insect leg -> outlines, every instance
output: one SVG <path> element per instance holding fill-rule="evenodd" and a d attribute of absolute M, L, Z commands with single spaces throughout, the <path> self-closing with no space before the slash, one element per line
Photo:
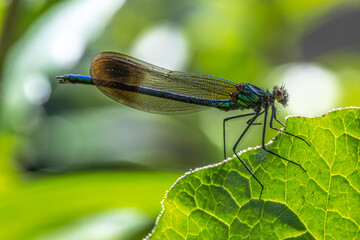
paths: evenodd
<path fill-rule="evenodd" d="M 274 155 L 284 160 L 294 164 L 298 166 L 305 172 L 307 171 L 298 163 L 294 162 L 279 155 L 267 149 L 266 150 L 265 143 L 265 139 L 266 125 L 268 109 L 268 106 L 266 106 L 265 109 L 264 123 L 263 132 L 262 143 L 262 147 L 265 151 Z M 274 116 L 274 112 L 272 111 L 271 119 L 270 121 L 272 120 Z"/>
<path fill-rule="evenodd" d="M 276 130 L 280 132 L 284 133 L 299 139 L 306 143 L 310 148 L 310 144 L 304 139 L 300 137 L 293 134 L 287 132 L 283 130 L 278 129 L 274 127 L 273 128 L 272 122 L 274 118 L 277 122 L 278 122 L 283 126 L 285 127 L 285 125 L 279 121 L 276 117 L 276 110 L 275 106 L 272 106 L 272 112 L 270 120 L 270 124 L 269 125 L 271 129 Z"/>
<path fill-rule="evenodd" d="M 280 124 L 284 127 L 286 126 L 281 122 L 281 121 L 277 119 L 276 114 L 276 108 L 273 104 L 272 109 L 272 116 L 270 120 L 270 127 L 272 126 L 272 122 L 273 118 Z"/>
<path fill-rule="evenodd" d="M 226 133 L 226 123 L 229 119 L 230 120 L 243 117 L 254 115 L 256 115 L 256 112 L 252 112 L 252 113 L 243 114 L 239 115 L 226 118 L 223 121 L 223 138 L 224 154 L 224 159 L 226 159 L 226 135 L 225 137 Z"/>
<path fill-rule="evenodd" d="M 256 181 L 260 184 L 261 188 L 261 191 L 259 199 L 261 199 L 261 197 L 264 187 L 262 183 L 258 180 L 247 165 L 243 162 L 239 156 L 236 151 L 236 149 L 239 143 L 245 134 L 252 125 L 258 116 L 262 114 L 264 112 L 256 112 L 254 117 L 250 119 L 250 121 L 243 132 L 242 133 L 238 139 L 233 147 L 233 152 L 234 152 L 236 156 L 240 161 L 246 169 Z"/>

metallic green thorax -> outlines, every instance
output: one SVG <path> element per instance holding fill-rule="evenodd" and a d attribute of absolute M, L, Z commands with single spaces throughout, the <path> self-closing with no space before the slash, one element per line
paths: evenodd
<path fill-rule="evenodd" d="M 232 102 L 230 103 L 222 104 L 222 105 L 217 108 L 219 108 L 223 110 L 244 109 L 255 109 L 261 107 L 271 93 L 267 91 L 265 91 L 253 85 L 245 83 L 244 83 L 237 85 L 237 87 L 238 91 L 235 92 L 231 94 L 231 98 Z"/>

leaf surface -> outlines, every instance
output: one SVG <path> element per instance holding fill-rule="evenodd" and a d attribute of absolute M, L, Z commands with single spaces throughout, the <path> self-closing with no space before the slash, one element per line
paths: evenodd
<path fill-rule="evenodd" d="M 293 161 L 300 163 L 308 172 L 302 171 L 299 166 L 287 162 L 267 153 L 261 147 L 242 152 L 241 157 L 253 170 L 255 175 L 264 184 L 264 191 L 261 201 L 259 198 L 261 187 L 248 173 L 238 159 L 234 158 L 215 165 L 206 167 L 187 173 L 176 182 L 166 196 L 163 202 L 163 211 L 159 217 L 156 225 L 148 238 L 153 239 L 240 239 L 244 238 L 255 239 L 356 239 L 360 238 L 360 172 L 359 168 L 360 108 L 348 108 L 339 110 L 335 110 L 325 115 L 313 118 L 303 117 L 288 117 L 285 130 L 303 138 L 311 144 L 309 148 L 304 142 L 285 134 L 280 134 L 267 148 Z"/>

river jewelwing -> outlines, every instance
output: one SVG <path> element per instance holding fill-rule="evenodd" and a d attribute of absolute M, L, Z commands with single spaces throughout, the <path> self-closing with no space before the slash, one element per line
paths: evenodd
<path fill-rule="evenodd" d="M 271 129 L 293 136 L 303 141 L 310 146 L 303 138 L 273 127 L 274 119 L 284 127 L 286 126 L 277 119 L 275 103 L 279 103 L 285 107 L 288 101 L 288 94 L 284 87 L 274 87 L 272 91 L 265 91 L 251 84 L 245 83 L 238 84 L 221 78 L 192 73 L 168 70 L 120 53 L 110 52 L 103 52 L 96 55 L 93 59 L 90 70 L 90 76 L 70 74 L 57 77 L 60 83 L 76 83 L 94 85 L 107 96 L 121 103 L 136 109 L 149 112 L 163 114 L 178 114 L 192 112 L 212 108 L 217 108 L 225 111 L 250 109 L 254 112 L 224 118 L 223 122 L 224 158 L 226 158 L 225 133 L 226 122 L 230 120 L 243 117 L 252 116 L 246 123 L 245 129 L 237 140 L 232 149 L 234 153 L 254 179 L 261 185 L 260 199 L 264 188 L 263 184 L 258 180 L 249 167 L 245 164 L 236 151 L 237 146 L 251 126 L 259 124 L 254 122 L 260 115 L 264 114 L 262 138 L 262 148 L 267 152 L 298 166 L 304 171 L 306 171 L 300 164 L 283 157 L 265 148 L 265 134 L 267 123 L 268 111 L 271 110 L 269 125 Z"/>

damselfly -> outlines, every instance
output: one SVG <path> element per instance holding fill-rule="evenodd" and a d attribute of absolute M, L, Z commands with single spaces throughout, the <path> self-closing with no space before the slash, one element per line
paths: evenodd
<path fill-rule="evenodd" d="M 202 110 L 209 108 L 216 108 L 227 111 L 232 110 L 237 110 L 252 109 L 253 112 L 226 118 L 223 120 L 224 142 L 224 156 L 226 159 L 225 134 L 225 130 L 226 122 L 233 119 L 249 116 L 253 116 L 247 122 L 247 126 L 238 139 L 232 148 L 233 152 L 256 181 L 260 184 L 261 188 L 260 199 L 264 187 L 262 183 L 258 180 L 249 167 L 245 164 L 236 151 L 237 146 L 251 126 L 257 124 L 255 121 L 260 115 L 264 114 L 263 130 L 262 135 L 262 148 L 267 152 L 298 166 L 304 171 L 306 170 L 299 164 L 283 157 L 269 150 L 265 146 L 265 134 L 269 109 L 271 109 L 271 115 L 269 124 L 270 128 L 297 138 L 309 145 L 304 139 L 272 126 L 274 119 L 284 127 L 286 126 L 278 120 L 276 116 L 275 100 L 276 101 L 286 107 L 288 100 L 288 94 L 284 87 L 274 87 L 272 91 L 267 90 L 265 91 L 251 84 L 245 83 L 238 84 L 224 79 L 205 75 L 176 71 L 171 71 L 145 62 L 123 54 L 111 52 L 103 52 L 95 56 L 92 62 L 90 73 L 91 76 L 77 75 L 71 74 L 57 77 L 61 83 L 77 83 L 94 85 L 107 96 L 117 101 L 130 107 L 149 112 L 164 114 L 177 114 Z"/>

